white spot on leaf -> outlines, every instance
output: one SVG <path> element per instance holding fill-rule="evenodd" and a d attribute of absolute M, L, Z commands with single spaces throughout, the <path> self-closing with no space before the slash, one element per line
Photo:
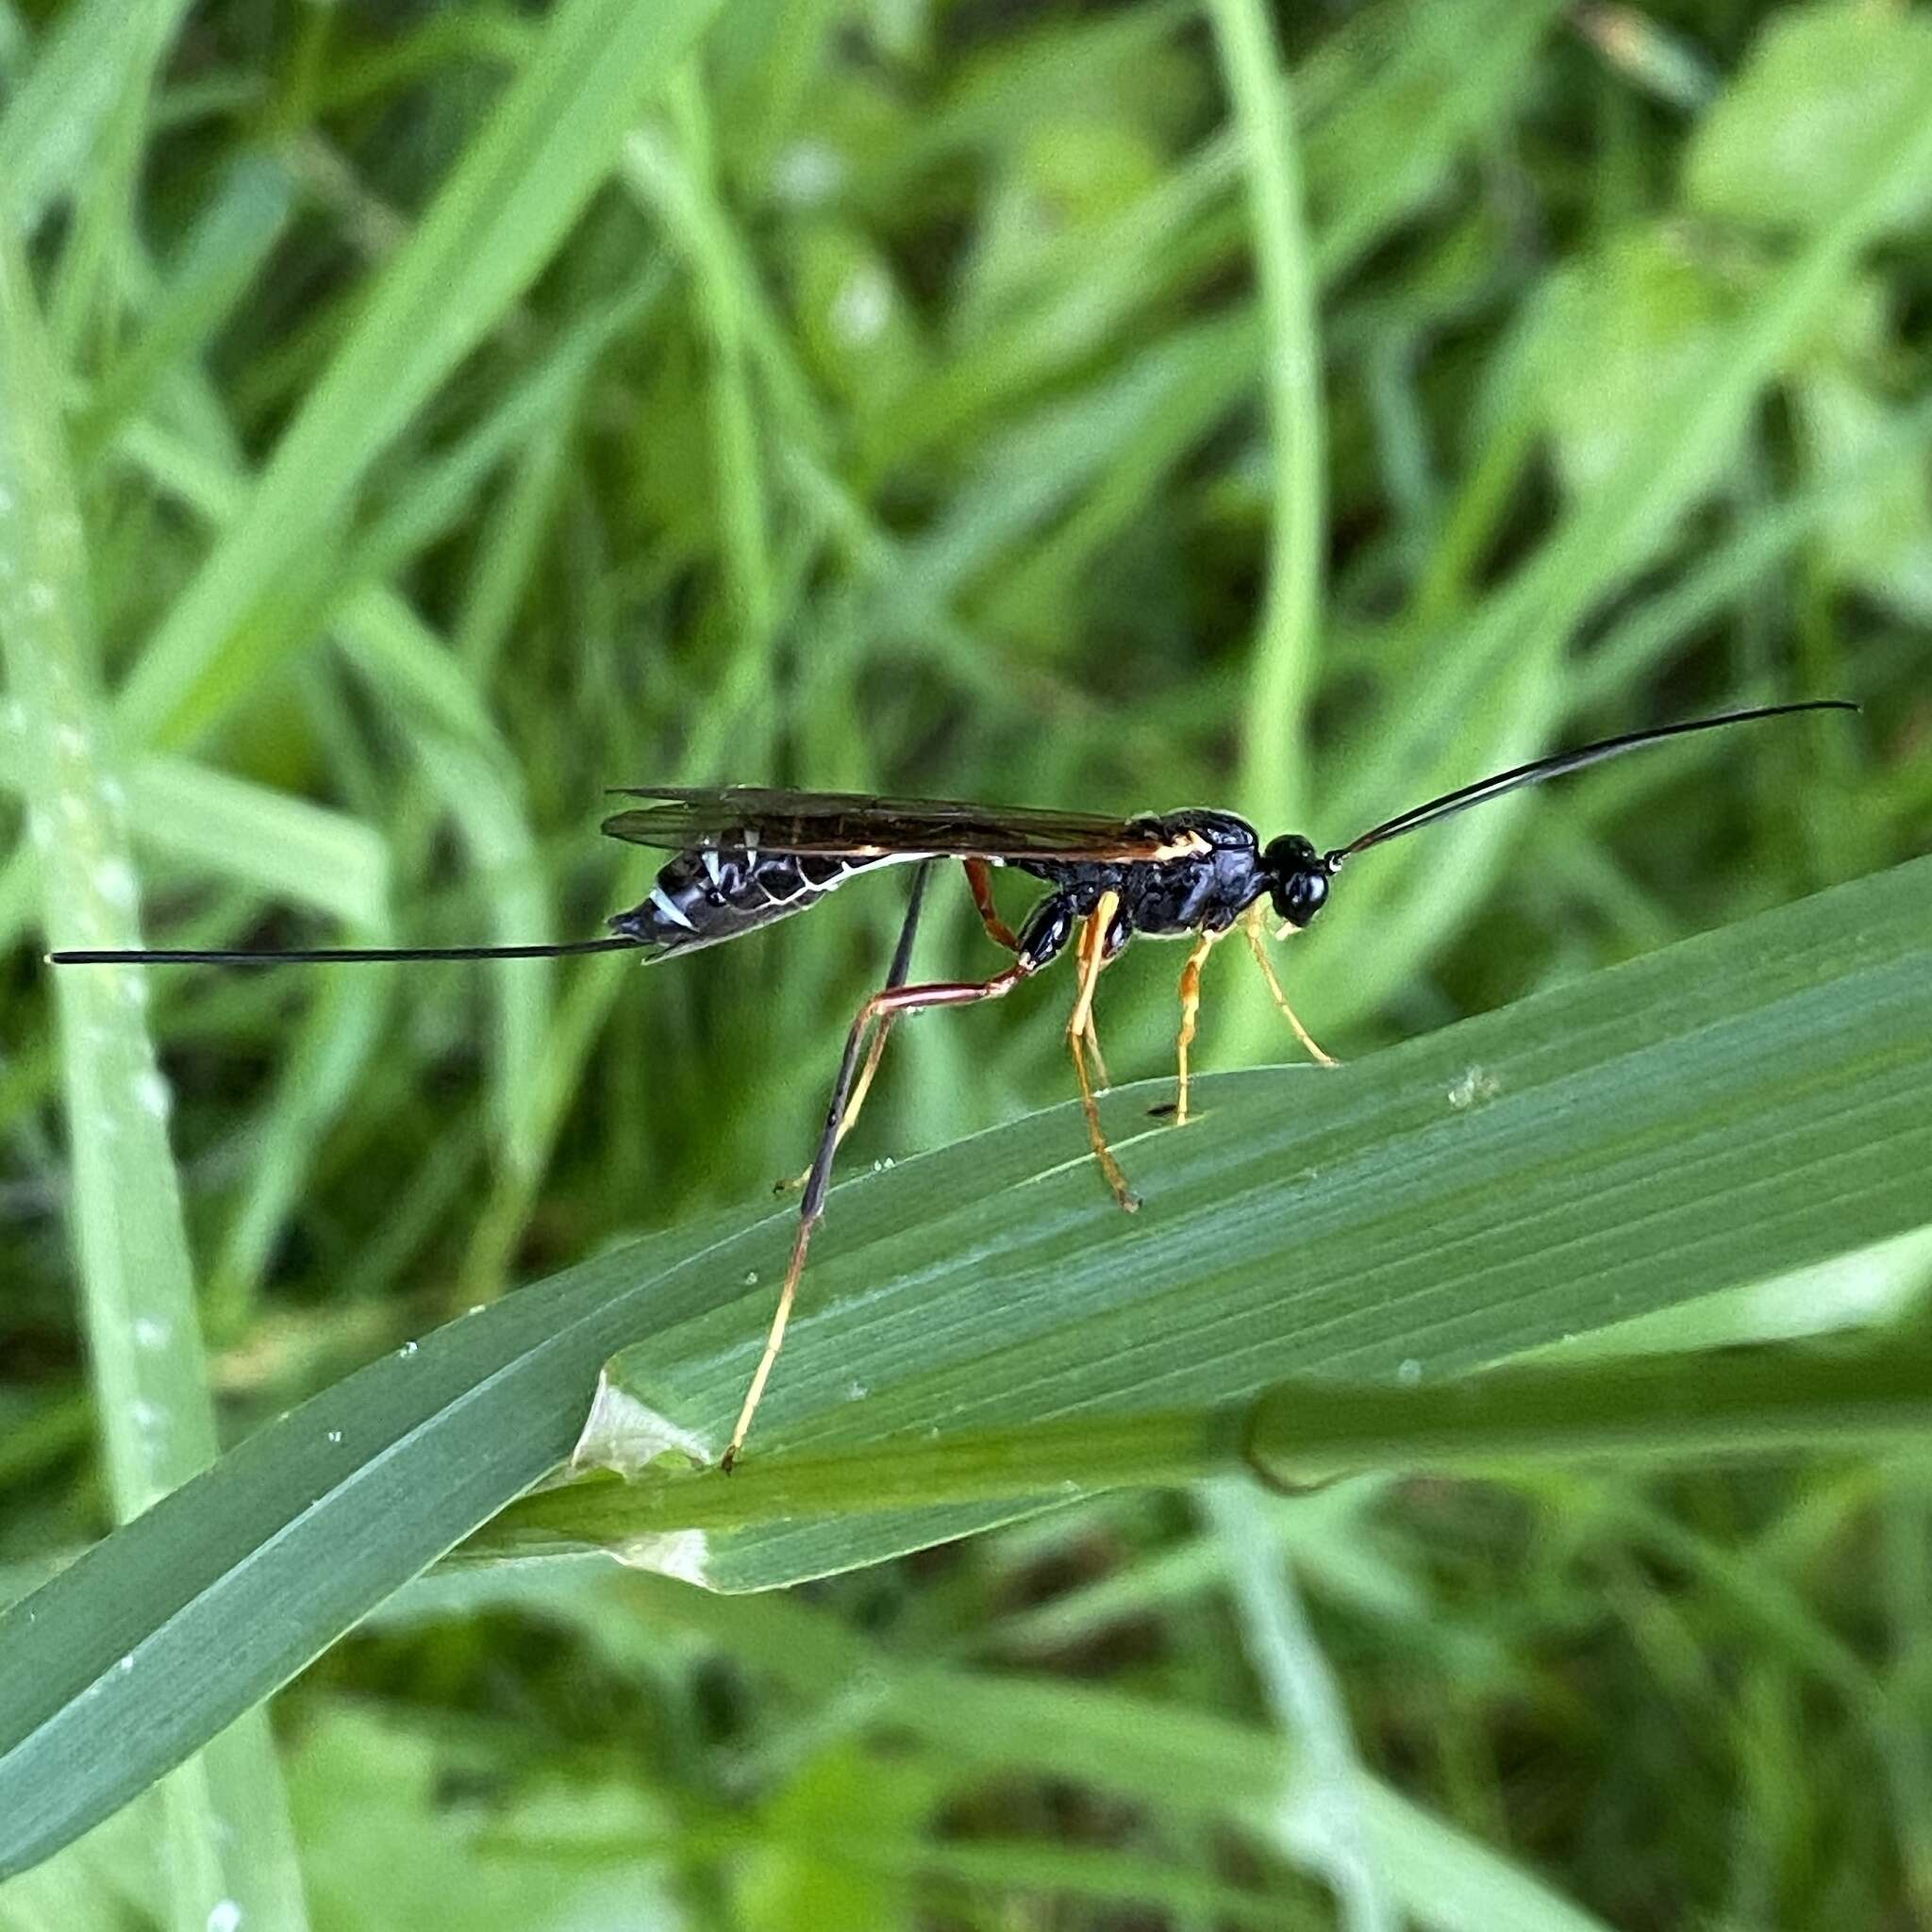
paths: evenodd
<path fill-rule="evenodd" d="M 646 1570 L 703 1587 L 710 1582 L 707 1534 L 698 1528 L 631 1538 L 620 1544 L 616 1552 L 619 1560 L 628 1567 Z"/>
<path fill-rule="evenodd" d="M 1460 1110 L 1494 1097 L 1501 1090 L 1500 1080 L 1493 1074 L 1481 1068 L 1473 1065 L 1446 1091 L 1450 1106 Z"/>
<path fill-rule="evenodd" d="M 710 1445 L 693 1432 L 676 1424 L 659 1411 L 614 1384 L 607 1374 L 600 1374 L 596 1393 L 568 1466 L 575 1473 L 590 1467 L 604 1467 L 626 1476 L 638 1474 L 665 1451 L 677 1450 L 696 1461 L 711 1460 Z"/>

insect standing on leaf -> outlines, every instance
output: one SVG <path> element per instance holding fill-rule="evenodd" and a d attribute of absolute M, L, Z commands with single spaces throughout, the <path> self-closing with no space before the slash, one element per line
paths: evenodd
<path fill-rule="evenodd" d="M 1189 1120 L 1190 1058 L 1200 1001 L 1201 969 L 1213 946 L 1239 924 L 1280 1010 L 1311 1055 L 1332 1065 L 1291 1009 L 1266 951 L 1266 916 L 1273 910 L 1282 938 L 1312 922 L 1343 863 L 1365 851 L 1511 791 L 1671 738 L 1801 711 L 1857 708 L 1834 700 L 1760 708 L 1623 735 L 1504 771 L 1418 806 L 1324 853 L 1293 833 L 1262 843 L 1254 826 L 1235 814 L 1197 808 L 1122 819 L 940 801 L 753 788 L 626 788 L 618 794 L 654 801 L 604 821 L 607 835 L 675 853 L 640 906 L 612 918 L 610 938 L 541 945 L 283 951 L 65 951 L 48 955 L 52 964 L 277 964 L 555 957 L 634 949 L 656 960 L 729 941 L 808 908 L 853 875 L 903 862 L 918 867 L 887 982 L 862 1005 L 850 1028 L 815 1157 L 804 1177 L 800 1219 L 773 1321 L 721 1465 L 727 1473 L 737 1460 L 780 1350 L 815 1226 L 822 1218 L 837 1147 L 858 1116 L 894 1020 L 905 1014 L 1002 998 L 1072 946 L 1077 967 L 1074 1002 L 1065 1028 L 1093 1155 L 1122 1208 L 1140 1205 L 1104 1134 L 1095 1094 L 1107 1087 L 1092 1014 L 1098 974 L 1134 936 L 1193 941 L 1180 976 L 1175 1124 Z M 1013 958 L 986 979 L 910 983 L 910 958 L 926 884 L 935 862 L 958 858 L 988 935 Z M 1050 888 L 1016 930 L 996 910 L 991 880 L 996 866 L 1028 873 Z"/>

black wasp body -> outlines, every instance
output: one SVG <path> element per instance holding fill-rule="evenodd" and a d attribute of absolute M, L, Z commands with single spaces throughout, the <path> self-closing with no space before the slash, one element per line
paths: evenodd
<path fill-rule="evenodd" d="M 1100 944 L 1103 959 L 1111 959 L 1135 934 L 1170 940 L 1224 933 L 1265 894 L 1284 898 L 1279 909 L 1297 924 L 1283 895 L 1285 878 L 1303 878 L 1320 863 L 1312 847 L 1299 838 L 1275 841 L 1265 855 L 1254 826 L 1233 814 L 1197 808 L 1126 821 L 1121 826 L 1153 856 L 1102 859 L 988 856 L 988 868 L 1012 866 L 1051 887 L 1019 929 L 1017 956 L 1036 971 L 1061 953 L 1079 923 L 1108 900 L 1109 915 Z M 733 939 L 808 908 L 851 877 L 884 867 L 944 857 L 944 852 L 895 851 L 811 854 L 766 847 L 755 824 L 720 829 L 711 841 L 680 852 L 661 868 L 647 898 L 610 922 L 613 930 L 659 954 L 690 951 Z M 1296 911 L 1311 909 L 1298 894 Z"/>
<path fill-rule="evenodd" d="M 1004 996 L 1074 945 L 1079 973 L 1067 1033 L 1091 1148 L 1121 1206 L 1138 1206 L 1103 1133 L 1095 1094 L 1106 1083 L 1091 1010 L 1098 974 L 1133 936 L 1194 940 L 1181 974 L 1175 1123 L 1188 1121 L 1190 1047 L 1194 1035 L 1202 965 L 1215 942 L 1240 924 L 1275 1001 L 1307 1048 L 1325 1061 L 1284 998 L 1263 941 L 1270 908 L 1284 933 L 1306 926 L 1321 908 L 1336 873 L 1353 856 L 1512 791 L 1669 738 L 1795 711 L 1857 707 L 1824 701 L 1757 708 L 1608 739 L 1484 778 L 1384 822 L 1344 846 L 1321 853 L 1303 837 L 1286 834 L 1262 845 L 1253 825 L 1231 813 L 1193 808 L 1124 819 L 939 801 L 745 788 L 651 788 L 628 793 L 654 803 L 615 813 L 603 826 L 610 836 L 672 853 L 644 902 L 612 919 L 612 936 L 560 944 L 267 952 L 94 951 L 50 954 L 55 964 L 318 962 L 542 957 L 631 949 L 664 958 L 736 938 L 808 908 L 852 876 L 899 863 L 916 867 L 909 905 L 886 984 L 864 1003 L 851 1026 L 814 1162 L 804 1177 L 802 1210 L 776 1310 L 722 1463 L 728 1470 L 740 1451 L 781 1344 L 813 1230 L 822 1215 L 837 1144 L 858 1114 L 894 1018 L 926 1008 L 963 1006 Z M 908 984 L 914 935 L 928 874 L 940 859 L 960 860 L 988 935 L 1012 957 L 988 979 Z M 1027 873 L 1048 888 L 1015 932 L 993 903 L 991 873 L 1001 866 Z"/>
<path fill-rule="evenodd" d="M 755 833 L 748 841 L 718 843 L 680 853 L 660 869 L 649 896 L 637 907 L 609 920 L 613 930 L 659 954 L 688 951 L 735 939 L 806 908 L 858 873 L 911 858 L 917 855 L 850 858 L 758 850 Z"/>
<path fill-rule="evenodd" d="M 1282 886 L 1281 858 L 1294 868 L 1316 856 L 1304 841 L 1276 841 L 1294 849 L 1264 856 L 1256 828 L 1235 814 L 1191 808 L 1130 823 L 1153 828 L 1169 856 L 1107 862 L 1023 860 L 1019 867 L 1054 887 L 1021 930 L 1021 951 L 1044 963 L 1063 947 L 1080 919 L 1091 916 L 1109 895 L 1115 904 L 1100 941 L 1103 958 L 1111 958 L 1134 935 L 1171 940 L 1225 933 L 1243 913 Z"/>

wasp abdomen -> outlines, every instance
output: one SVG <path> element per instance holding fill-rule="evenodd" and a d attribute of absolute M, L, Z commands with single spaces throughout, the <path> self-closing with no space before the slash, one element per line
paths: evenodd
<path fill-rule="evenodd" d="M 662 952 L 682 951 L 732 939 L 809 907 L 854 874 L 900 860 L 904 855 L 856 858 L 844 856 L 754 852 L 741 846 L 705 847 L 677 855 L 660 870 L 650 894 L 639 906 L 610 919 L 611 928 Z"/>

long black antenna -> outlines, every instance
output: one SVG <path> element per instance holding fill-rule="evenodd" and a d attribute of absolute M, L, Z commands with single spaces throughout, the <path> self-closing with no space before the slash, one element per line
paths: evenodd
<path fill-rule="evenodd" d="M 1322 864 L 1331 873 L 1349 857 L 1522 788 L 1571 773 L 1631 750 L 1676 737 L 1762 719 L 1825 709 L 1857 711 L 1858 706 L 1848 701 L 1825 699 L 1749 709 L 1625 734 L 1519 766 L 1450 791 L 1378 824 L 1348 844 L 1324 855 Z"/>
<path fill-rule="evenodd" d="M 159 949 L 152 950 L 61 950 L 45 955 L 52 965 L 173 965 L 264 966 L 295 963 L 353 963 L 546 958 L 639 949 L 640 941 L 625 936 L 547 944 L 435 947 L 314 949 L 281 951 Z"/>

